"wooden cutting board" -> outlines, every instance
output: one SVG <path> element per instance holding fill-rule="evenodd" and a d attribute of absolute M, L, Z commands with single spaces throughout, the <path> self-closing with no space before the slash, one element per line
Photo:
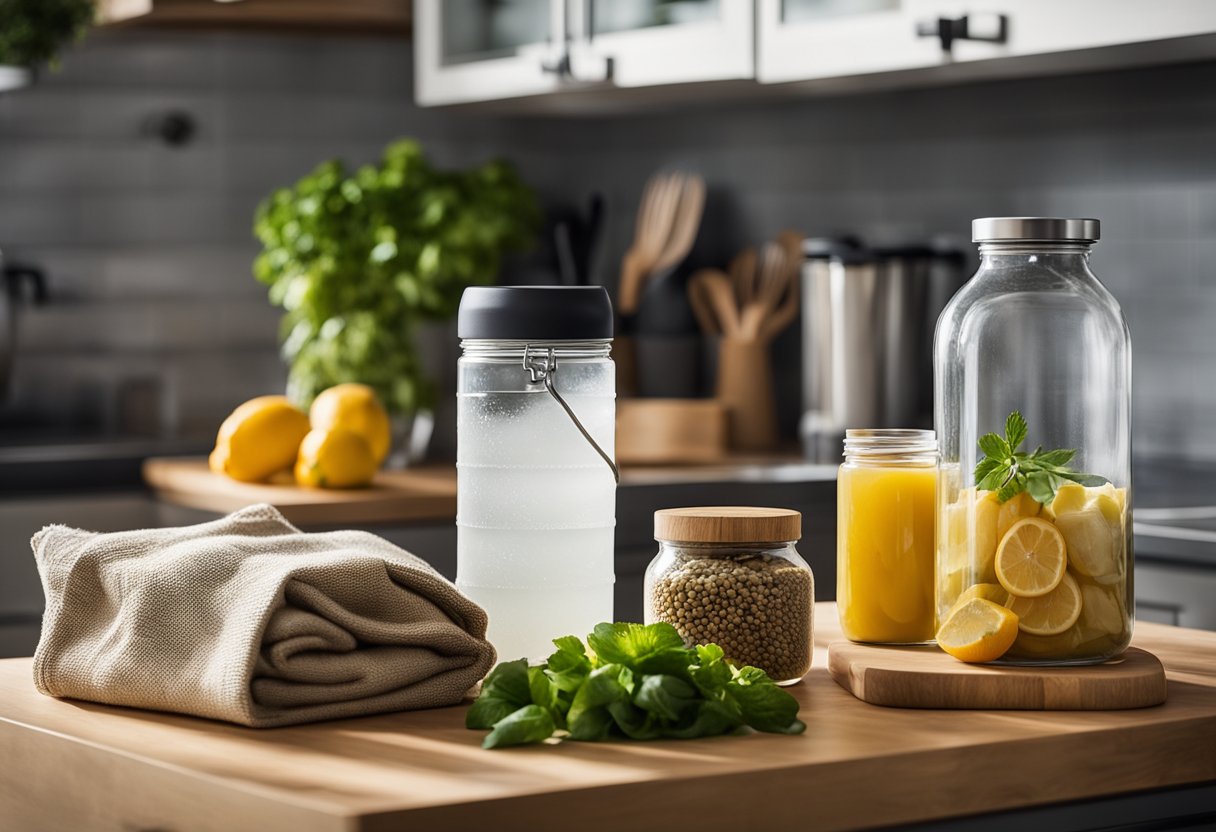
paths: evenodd
<path fill-rule="evenodd" d="M 834 641 L 828 645 L 829 672 L 835 681 L 859 699 L 872 704 L 896 707 L 946 709 L 1093 710 L 1141 708 L 1162 704 L 1166 698 L 1166 679 L 1161 662 L 1151 653 L 1131 646 L 1121 657 L 1101 665 L 1078 667 L 1004 667 L 964 664 L 933 646 L 889 647 Z"/>
<path fill-rule="evenodd" d="M 143 478 L 159 499 L 179 505 L 225 514 L 255 503 L 268 503 L 276 507 L 289 521 L 298 525 L 315 526 L 385 523 L 453 522 L 456 514 L 456 474 L 454 466 L 433 466 L 378 472 L 373 483 L 366 488 L 346 489 L 313 489 L 296 486 L 288 477 L 269 483 L 243 483 L 210 471 L 204 458 L 152 458 L 144 461 Z"/>

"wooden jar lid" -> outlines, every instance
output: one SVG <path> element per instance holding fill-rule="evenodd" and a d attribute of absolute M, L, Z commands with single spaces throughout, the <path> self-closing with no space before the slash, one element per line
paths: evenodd
<path fill-rule="evenodd" d="M 795 541 L 801 538 L 801 514 L 797 511 L 779 508 L 724 506 L 661 509 L 656 511 L 654 519 L 654 534 L 656 540 L 692 543 L 771 543 Z"/>

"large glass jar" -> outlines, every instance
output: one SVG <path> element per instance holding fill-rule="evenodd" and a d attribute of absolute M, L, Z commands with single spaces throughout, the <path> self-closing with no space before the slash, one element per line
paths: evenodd
<path fill-rule="evenodd" d="M 801 531 L 801 514 L 789 509 L 746 507 L 704 507 L 659 510 L 655 515 L 655 536 L 661 548 L 644 575 L 645 623 L 664 622 L 672 624 L 688 644 L 718 644 L 732 663 L 759 667 L 781 686 L 800 681 L 811 666 L 813 646 L 814 579 L 810 568 L 794 547 Z"/>
<path fill-rule="evenodd" d="M 852 641 L 869 643 L 914 644 L 932 641 L 935 633 L 935 539 L 937 448 L 933 431 L 912 429 L 848 429 L 844 441 L 845 459 L 838 472 L 837 521 L 837 608 L 843 634 Z"/>
<path fill-rule="evenodd" d="M 541 660 L 553 652 L 552 639 L 571 634 L 585 636 L 599 623 L 613 620 L 615 501 L 615 372 L 609 356 L 613 315 L 606 292 L 601 287 L 480 287 L 467 289 L 461 301 L 458 326 L 463 354 L 458 363 L 457 418 L 457 588 L 488 611 L 488 637 L 502 660 Z"/>
<path fill-rule="evenodd" d="M 973 221 L 973 237 L 980 247 L 981 267 L 941 314 L 935 340 L 935 414 L 941 457 L 938 498 L 938 613 L 943 621 L 961 597 L 979 597 L 1009 606 L 1019 617 L 1018 639 L 999 661 L 1022 664 L 1084 664 L 1101 662 L 1121 653 L 1130 641 L 1133 616 L 1130 401 L 1131 344 L 1119 305 L 1089 268 L 1090 246 L 1100 237 L 1097 219 L 987 218 Z"/>

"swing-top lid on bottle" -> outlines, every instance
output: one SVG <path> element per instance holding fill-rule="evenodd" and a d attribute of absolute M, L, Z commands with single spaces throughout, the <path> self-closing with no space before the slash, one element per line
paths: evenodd
<path fill-rule="evenodd" d="M 510 286 L 506 287 L 470 287 L 464 291 L 459 307 L 457 331 L 459 338 L 522 341 L 581 341 L 608 340 L 613 337 L 613 316 L 611 303 L 605 288 L 597 286 Z"/>

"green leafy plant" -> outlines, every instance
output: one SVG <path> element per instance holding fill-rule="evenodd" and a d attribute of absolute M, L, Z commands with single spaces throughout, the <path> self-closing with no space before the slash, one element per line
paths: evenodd
<path fill-rule="evenodd" d="M 726 661 L 722 648 L 714 644 L 687 648 L 675 628 L 668 624 L 601 623 L 586 640 L 592 652 L 574 635 L 554 640 L 557 651 L 542 665 L 529 667 L 524 659 L 499 664 L 484 681 L 481 693 L 468 712 L 465 725 L 471 729 L 490 729 L 482 747 L 495 748 L 541 742 L 560 732 L 571 740 L 592 741 L 623 739 L 695 738 L 724 734 L 746 726 L 763 732 L 797 734 L 806 728 L 797 718 L 799 706 L 795 698 L 775 684 L 762 670 L 750 666 L 736 667 Z"/>
<path fill-rule="evenodd" d="M 1077 452 L 1073 448 L 1044 451 L 1040 445 L 1033 453 L 1017 451 L 1028 435 L 1027 423 L 1019 411 L 1014 411 L 1007 417 L 1004 438 L 991 432 L 980 437 L 978 443 L 985 456 L 976 465 L 974 476 L 978 488 L 997 491 L 997 500 L 1003 503 L 1025 490 L 1039 503 L 1051 503 L 1059 487 L 1067 480 L 1088 486 L 1100 485 L 1108 481 L 1102 477 L 1073 471 L 1068 465 Z"/>
<path fill-rule="evenodd" d="M 82 36 L 93 19 L 94 9 L 92 0 L 0 0 L 0 64 L 31 66 L 54 61 L 61 47 Z"/>
<path fill-rule="evenodd" d="M 466 286 L 495 282 L 503 253 L 531 245 L 541 216 L 534 196 L 508 163 L 495 161 L 467 170 L 438 170 L 430 164 L 417 141 L 402 140 L 387 146 L 381 164 L 364 166 L 349 175 L 341 161 L 325 162 L 290 188 L 278 190 L 258 207 L 254 229 L 264 248 L 253 265 L 256 278 L 269 286 L 270 301 L 286 309 L 282 329 L 284 358 L 291 364 L 288 395 L 305 406 L 321 391 L 337 383 L 355 381 L 371 385 L 391 412 L 407 415 L 432 403 L 433 388 L 422 372 L 413 339 L 419 322 L 451 317 Z"/>

